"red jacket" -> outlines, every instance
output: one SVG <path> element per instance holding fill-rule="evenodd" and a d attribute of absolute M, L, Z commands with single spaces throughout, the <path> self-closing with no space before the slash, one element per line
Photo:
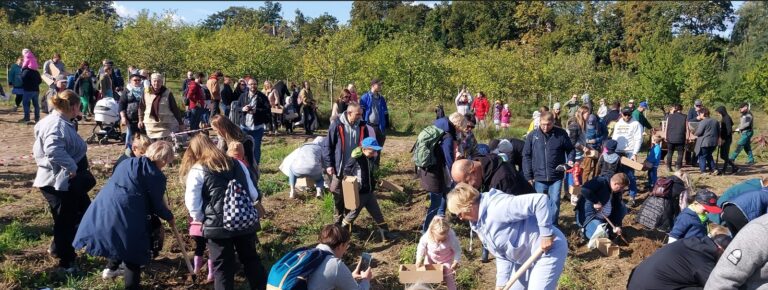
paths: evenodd
<path fill-rule="evenodd" d="M 485 97 L 479 97 L 473 102 L 472 107 L 473 111 L 474 110 L 476 118 L 479 120 L 484 120 L 487 113 L 488 113 L 489 109 L 490 106 L 487 98 Z"/>
<path fill-rule="evenodd" d="M 191 110 L 197 107 L 205 107 L 205 99 L 203 91 L 201 85 L 195 81 L 191 81 L 188 85 L 187 94 L 186 96 L 189 100 L 189 109 Z"/>

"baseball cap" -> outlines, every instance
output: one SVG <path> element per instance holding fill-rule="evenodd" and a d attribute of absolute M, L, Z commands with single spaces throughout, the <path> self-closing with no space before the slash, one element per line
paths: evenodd
<path fill-rule="evenodd" d="M 557 103 L 554 103 L 553 108 L 553 110 L 557 110 L 561 109 L 561 104 L 559 102 L 555 102 Z"/>
<path fill-rule="evenodd" d="M 629 107 L 624 107 L 622 110 L 622 114 L 631 114 L 633 110 Z"/>
<path fill-rule="evenodd" d="M 639 106 L 644 108 L 648 108 L 648 106 L 647 102 L 643 101 L 644 102 L 640 102 Z"/>
<path fill-rule="evenodd" d="M 721 208 L 717 206 L 717 201 L 718 197 L 712 192 L 706 189 L 702 189 L 697 192 L 694 200 L 703 206 L 707 212 L 714 214 L 718 214 L 722 212 Z"/>
<path fill-rule="evenodd" d="M 383 82 L 380 79 L 376 78 L 375 78 L 371 80 L 371 86 L 375 84 L 380 84 Z"/>
<path fill-rule="evenodd" d="M 699 106 L 703 105 L 703 104 L 702 100 L 698 99 L 696 100 L 695 100 L 694 104 L 695 106 Z"/>
<path fill-rule="evenodd" d="M 363 139 L 361 147 L 364 148 L 372 149 L 378 151 L 382 150 L 382 149 L 381 145 L 380 147 L 377 140 L 373 137 L 368 137 L 364 139 Z"/>

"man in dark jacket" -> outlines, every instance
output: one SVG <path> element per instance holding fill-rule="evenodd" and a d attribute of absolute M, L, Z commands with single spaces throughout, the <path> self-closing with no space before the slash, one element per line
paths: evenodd
<path fill-rule="evenodd" d="M 724 235 L 718 235 L 713 238 L 703 237 L 686 238 L 674 243 L 663 246 L 633 269 L 628 281 L 627 290 L 661 289 L 701 289 L 706 283 L 718 260 L 731 241 L 731 237 Z"/>
<path fill-rule="evenodd" d="M 585 183 L 581 189 L 581 194 L 574 210 L 576 213 L 576 223 L 582 228 L 585 238 L 591 239 L 600 224 L 606 223 L 606 219 L 610 219 L 613 224 L 618 227 L 613 231 L 617 234 L 621 234 L 620 227 L 627 212 L 626 208 L 622 200 L 621 195 L 629 183 L 628 177 L 623 173 L 616 173 L 611 177 L 599 176 Z"/>
<path fill-rule="evenodd" d="M 732 173 L 736 173 L 737 168 L 732 160 L 729 159 L 729 153 L 732 142 L 733 128 L 733 121 L 729 114 L 724 106 L 719 106 L 716 110 L 721 116 L 719 131 L 720 135 L 720 141 L 719 158 L 722 158 L 724 162 L 721 170 L 716 170 L 716 174 L 725 174 L 727 169 L 728 165 L 731 165 Z"/>
<path fill-rule="evenodd" d="M 698 159 L 700 173 L 705 174 L 712 172 L 716 169 L 716 165 L 713 159 L 712 155 L 717 146 L 720 134 L 719 133 L 719 126 L 718 122 L 710 117 L 710 112 L 706 107 L 699 110 L 699 118 L 701 120 L 694 134 L 697 138 L 696 140 L 695 149 Z"/>
<path fill-rule="evenodd" d="M 703 108 L 703 104 L 702 100 L 698 99 L 694 101 L 694 107 L 690 108 L 687 115 L 687 121 L 690 122 L 697 122 L 700 120 L 698 119 L 700 110 Z"/>
<path fill-rule="evenodd" d="M 330 189 L 333 194 L 334 202 L 334 216 L 336 224 L 342 225 L 342 220 L 347 211 L 344 206 L 344 202 L 341 187 L 341 181 L 344 176 L 344 169 L 349 162 L 353 151 L 356 147 L 361 146 L 364 139 L 368 137 L 376 137 L 373 129 L 361 120 L 362 114 L 362 110 L 358 104 L 350 104 L 345 114 L 340 115 L 329 127 L 327 139 L 328 147 L 324 148 L 323 157 L 323 165 L 326 169 L 326 173 L 332 176 L 332 180 Z"/>
<path fill-rule="evenodd" d="M 618 100 L 610 106 L 610 110 L 608 111 L 606 115 L 603 119 L 604 126 L 608 126 L 611 122 L 616 122 L 621 116 L 621 104 Z"/>
<path fill-rule="evenodd" d="M 220 93 L 221 101 L 221 105 L 223 108 L 224 116 L 229 116 L 231 103 L 236 100 L 238 96 L 235 96 L 233 89 L 231 85 L 232 81 L 230 77 L 223 77 L 223 85 Z"/>
<path fill-rule="evenodd" d="M 39 87 L 42 81 L 40 74 L 37 70 L 27 68 L 23 68 L 21 74 L 22 85 L 24 90 L 22 103 L 24 111 L 24 118 L 18 122 L 25 122 L 29 124 L 33 124 L 39 121 L 40 117 L 39 91 Z M 34 107 L 34 122 L 30 122 L 30 101 Z"/>
<path fill-rule="evenodd" d="M 418 168 L 417 173 L 420 179 L 420 185 L 423 190 L 429 192 L 430 204 L 422 228 L 422 233 L 427 230 L 431 221 L 435 215 L 444 216 L 447 203 L 446 195 L 453 182 L 452 180 L 448 180 L 454 160 L 454 144 L 456 144 L 458 134 L 467 130 L 469 123 L 463 115 L 455 111 L 448 117 L 439 118 L 433 122 L 433 125 L 445 132 L 438 143 L 432 151 L 435 161 L 433 166 L 426 168 Z"/>
<path fill-rule="evenodd" d="M 560 200 L 560 192 L 564 175 L 563 171 L 556 170 L 557 167 L 567 162 L 572 164 L 574 156 L 574 147 L 564 129 L 553 127 L 553 115 L 549 112 L 543 112 L 540 117 L 540 123 L 539 128 L 534 130 L 527 135 L 523 152 L 523 172 L 525 177 L 538 193 L 543 193 L 548 194 L 550 200 L 553 219 L 553 224 L 557 225 L 559 216 Z"/>
<path fill-rule="evenodd" d="M 244 93 L 239 97 L 239 101 L 242 106 L 242 111 L 245 116 L 240 119 L 240 126 L 243 131 L 254 139 L 253 154 L 256 164 L 252 164 L 257 170 L 260 163 L 261 151 L 261 145 L 264 133 L 271 114 L 270 106 L 268 98 L 258 88 L 258 83 L 256 79 L 250 79 L 248 82 L 249 91 Z"/>
<path fill-rule="evenodd" d="M 679 103 L 678 104 L 673 105 L 673 112 L 667 116 L 666 139 L 668 147 L 668 150 L 666 158 L 666 165 L 669 172 L 673 171 L 671 166 L 672 162 L 672 158 L 675 151 L 677 152 L 676 169 L 680 169 L 682 166 L 683 156 L 683 152 L 686 142 L 687 120 L 686 116 L 681 113 L 682 107 Z"/>

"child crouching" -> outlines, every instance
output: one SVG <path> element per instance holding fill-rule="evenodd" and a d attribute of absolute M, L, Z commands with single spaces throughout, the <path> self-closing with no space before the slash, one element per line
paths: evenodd
<path fill-rule="evenodd" d="M 445 218 L 435 217 L 431 222 L 428 229 L 421 237 L 417 248 L 416 261 L 416 268 L 422 267 L 425 264 L 442 264 L 444 279 L 448 290 L 453 290 L 457 289 L 455 278 L 455 270 L 457 269 L 461 254 L 460 244 L 456 235 Z"/>

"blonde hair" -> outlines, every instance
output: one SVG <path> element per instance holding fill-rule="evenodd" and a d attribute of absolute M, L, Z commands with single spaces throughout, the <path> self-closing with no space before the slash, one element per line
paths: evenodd
<path fill-rule="evenodd" d="M 478 201 L 480 195 L 479 191 L 470 185 L 466 183 L 458 183 L 455 188 L 448 193 L 447 198 L 447 207 L 450 212 L 457 215 L 461 213 L 465 213 L 469 212 L 474 203 Z"/>
<path fill-rule="evenodd" d="M 173 149 L 173 145 L 167 141 L 157 141 L 148 146 L 146 150 L 145 157 L 154 162 L 159 161 L 163 161 L 167 163 L 171 163 L 175 157 Z"/>
<path fill-rule="evenodd" d="M 152 143 L 150 139 L 145 135 L 143 134 L 136 134 L 133 138 L 131 148 L 133 150 L 140 150 L 146 153 L 148 149 L 148 148 Z"/>
<path fill-rule="evenodd" d="M 61 112 L 66 113 L 71 113 L 71 107 L 77 104 L 81 103 L 79 96 L 75 92 L 71 90 L 65 90 L 50 98 L 49 102 L 55 109 Z"/>
<path fill-rule="evenodd" d="M 448 116 L 450 122 L 458 129 L 461 131 L 468 127 L 467 121 L 465 117 L 465 116 L 458 112 L 455 112 Z"/>
<path fill-rule="evenodd" d="M 244 147 L 242 143 L 238 141 L 233 141 L 228 143 L 228 146 L 227 155 L 234 158 L 239 157 L 244 157 L 245 152 Z"/>
<path fill-rule="evenodd" d="M 435 217 L 431 221 L 427 232 L 427 236 L 431 241 L 436 243 L 439 242 L 436 237 L 447 237 L 451 229 L 450 225 L 446 218 Z"/>
<path fill-rule="evenodd" d="M 186 177 L 190 170 L 194 165 L 199 164 L 208 170 L 214 172 L 221 172 L 228 171 L 232 168 L 233 164 L 232 160 L 221 151 L 216 146 L 208 137 L 203 134 L 198 134 L 191 140 L 182 160 L 181 167 L 179 173 L 182 184 L 186 181 Z"/>

